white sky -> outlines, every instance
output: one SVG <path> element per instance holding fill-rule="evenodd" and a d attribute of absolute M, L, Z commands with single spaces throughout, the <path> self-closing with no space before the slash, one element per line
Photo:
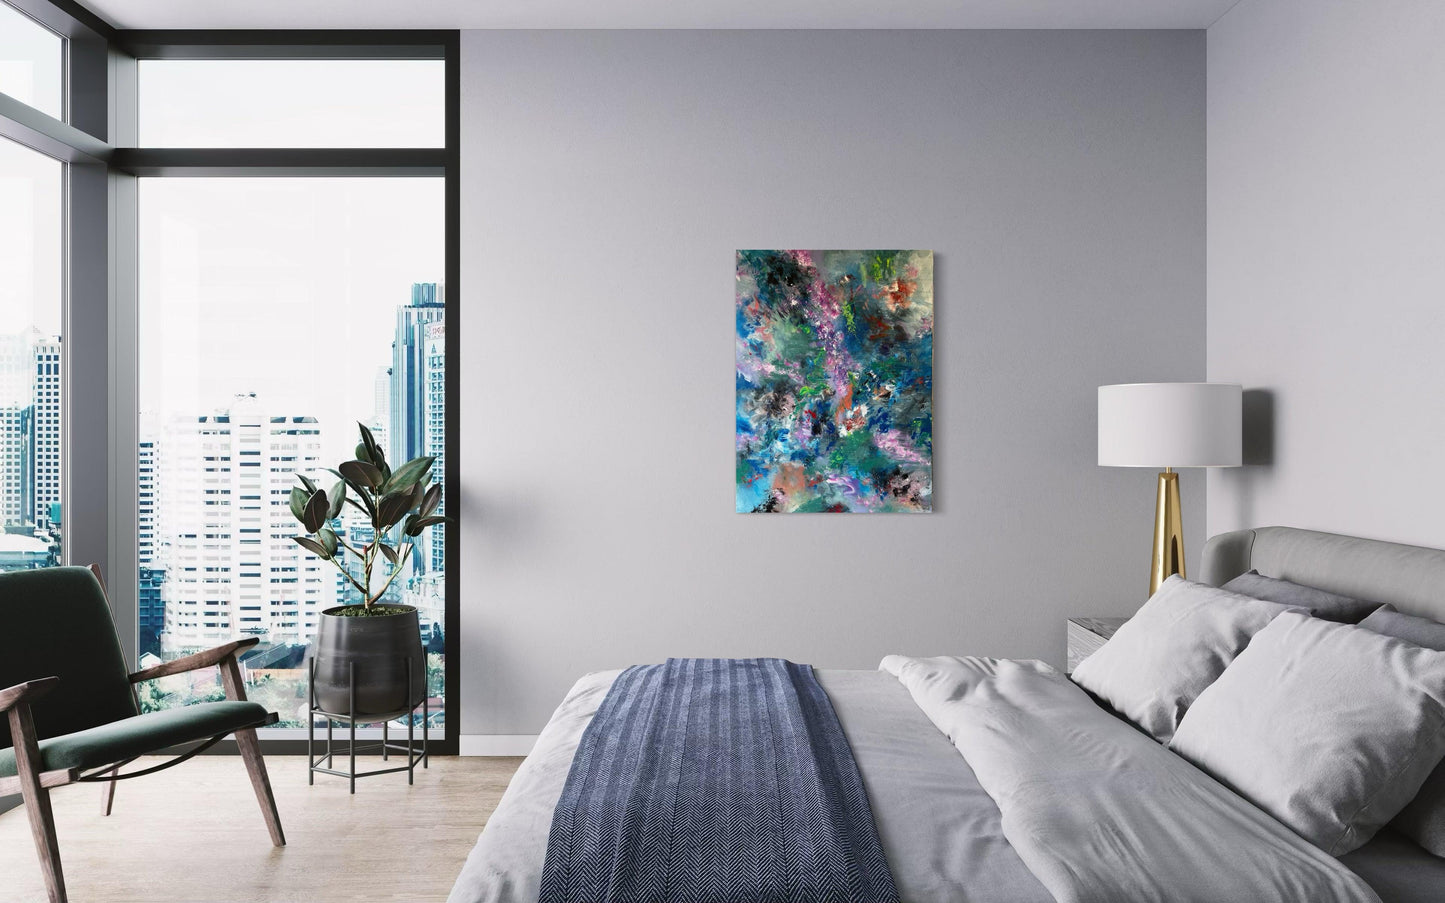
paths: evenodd
<path fill-rule="evenodd" d="M 142 178 L 139 183 L 140 406 L 142 414 L 195 416 L 227 405 L 236 394 L 255 392 L 271 416 L 315 415 L 322 423 L 328 461 L 348 459 L 356 442 L 355 422 L 374 415 L 376 368 L 390 365 L 397 306 L 409 302 L 412 282 L 440 282 L 444 274 L 444 184 L 441 178 Z M 444 84 L 441 61 L 164 60 L 139 64 L 139 133 L 142 146 L 443 146 Z"/>
<path fill-rule="evenodd" d="M 208 413 L 242 392 L 257 392 L 270 415 L 312 415 L 323 421 L 328 457 L 334 463 L 348 457 L 356 441 L 354 422 L 374 414 L 376 368 L 390 364 L 397 307 L 409 301 L 412 282 L 442 281 L 444 261 L 443 180 L 428 178 L 356 179 L 317 178 L 231 179 L 157 178 L 140 180 L 141 411 L 166 416 Z"/>
<path fill-rule="evenodd" d="M 59 333 L 61 320 L 63 166 L 59 162 L 0 137 L 0 333 L 14 334 L 34 326 L 51 336 Z M 0 91 L 56 117 L 60 116 L 63 76 L 63 43 L 62 38 L 0 1 Z"/>
<path fill-rule="evenodd" d="M 444 62 L 434 60 L 144 60 L 138 65 L 139 144 L 150 147 L 444 147 Z"/>
<path fill-rule="evenodd" d="M 61 320 L 62 276 L 62 163 L 0 137 L 0 333 L 13 334 L 34 326 L 51 336 L 59 333 Z"/>
<path fill-rule="evenodd" d="M 63 39 L 10 6 L 0 2 L 0 91 L 56 118 L 61 116 L 63 74 Z"/>

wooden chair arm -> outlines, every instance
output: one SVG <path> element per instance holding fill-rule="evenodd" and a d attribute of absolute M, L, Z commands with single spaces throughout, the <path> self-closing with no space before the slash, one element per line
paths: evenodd
<path fill-rule="evenodd" d="M 4 712 L 21 704 L 28 704 L 48 693 L 60 682 L 59 676 L 51 676 L 19 684 L 0 691 L 0 712 Z"/>
<path fill-rule="evenodd" d="M 233 656 L 240 650 L 256 645 L 260 641 L 260 637 L 249 637 L 228 643 L 184 657 L 152 666 L 128 675 L 131 683 L 135 683 L 220 665 L 227 658 Z"/>

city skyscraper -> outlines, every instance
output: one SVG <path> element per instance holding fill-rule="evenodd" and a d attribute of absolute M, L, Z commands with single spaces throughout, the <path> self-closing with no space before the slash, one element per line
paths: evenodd
<path fill-rule="evenodd" d="M 446 386 L 445 326 L 444 320 L 426 325 L 424 348 L 424 395 L 425 427 L 422 453 L 435 458 L 432 474 L 437 486 L 444 486 L 445 454 Z M 426 529 L 424 547 L 417 551 L 426 553 L 427 571 L 440 574 L 445 568 L 445 524 L 438 524 Z M 436 509 L 439 514 L 445 514 L 444 503 Z"/>
<path fill-rule="evenodd" d="M 29 509 L 30 489 L 27 475 L 30 408 L 26 406 L 6 403 L 0 405 L 0 519 L 4 528 L 17 527 L 25 523 L 25 512 Z"/>
<path fill-rule="evenodd" d="M 18 333 L 0 336 L 0 518 L 6 528 L 16 528 L 33 521 L 33 481 L 31 477 L 31 425 L 33 401 L 33 348 L 39 334 L 31 328 Z"/>
<path fill-rule="evenodd" d="M 48 338 L 32 327 L 15 334 L 0 336 L 0 520 L 7 531 L 34 536 L 50 544 L 54 553 L 58 553 L 61 522 L 61 412 L 62 408 L 61 341 L 57 336 Z"/>
<path fill-rule="evenodd" d="M 161 478 L 158 472 L 158 461 L 156 432 L 154 423 L 142 422 L 138 447 L 137 488 L 138 624 L 141 651 L 152 651 L 157 647 L 160 634 L 164 627 L 164 606 L 162 595 L 165 571 L 158 563 L 159 542 L 157 516 L 157 493 Z"/>
<path fill-rule="evenodd" d="M 165 545 L 161 559 L 167 573 L 161 590 L 165 616 L 160 647 L 169 653 L 210 646 L 242 634 L 262 636 L 274 643 L 305 642 L 315 633 L 319 612 L 337 602 L 333 565 L 309 553 L 291 541 L 298 528 L 289 509 L 289 496 L 297 471 L 315 477 L 321 469 L 322 431 L 314 416 L 270 415 L 254 395 L 243 395 L 224 411 L 172 421 L 158 450 L 161 500 L 159 516 Z"/>
<path fill-rule="evenodd" d="M 61 425 L 62 417 L 61 340 L 57 337 L 37 340 L 33 347 L 33 377 L 29 479 L 31 483 L 30 517 L 38 529 L 48 531 L 58 525 L 61 500 Z"/>
<path fill-rule="evenodd" d="M 412 285 L 410 303 L 397 308 L 396 328 L 393 340 L 389 406 L 390 424 L 387 451 L 389 460 L 395 465 L 425 453 L 427 400 L 425 327 L 429 324 L 445 321 L 444 287 L 437 283 L 417 283 Z"/>
<path fill-rule="evenodd" d="M 388 456 L 394 466 L 422 454 L 438 457 L 432 475 L 440 484 L 443 470 L 441 456 L 445 441 L 445 324 L 444 287 L 437 283 L 414 283 L 412 287 L 410 304 L 398 307 L 390 380 Z M 444 566 L 443 528 L 437 525 L 418 538 L 418 547 L 412 558 L 414 573 L 440 572 Z"/>

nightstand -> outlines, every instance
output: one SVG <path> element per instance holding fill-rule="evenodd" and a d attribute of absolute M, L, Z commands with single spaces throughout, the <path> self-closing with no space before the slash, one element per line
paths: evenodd
<path fill-rule="evenodd" d="M 1124 618 L 1101 618 L 1075 617 L 1067 620 L 1067 673 L 1072 673 L 1080 662 L 1099 649 L 1128 619 Z"/>

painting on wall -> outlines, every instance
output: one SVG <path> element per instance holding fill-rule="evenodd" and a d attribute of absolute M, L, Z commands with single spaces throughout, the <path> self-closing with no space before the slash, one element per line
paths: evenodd
<path fill-rule="evenodd" d="M 741 250 L 736 257 L 736 511 L 754 513 L 847 512 L 926 512 L 932 509 L 932 389 L 933 257 L 931 250 Z"/>

